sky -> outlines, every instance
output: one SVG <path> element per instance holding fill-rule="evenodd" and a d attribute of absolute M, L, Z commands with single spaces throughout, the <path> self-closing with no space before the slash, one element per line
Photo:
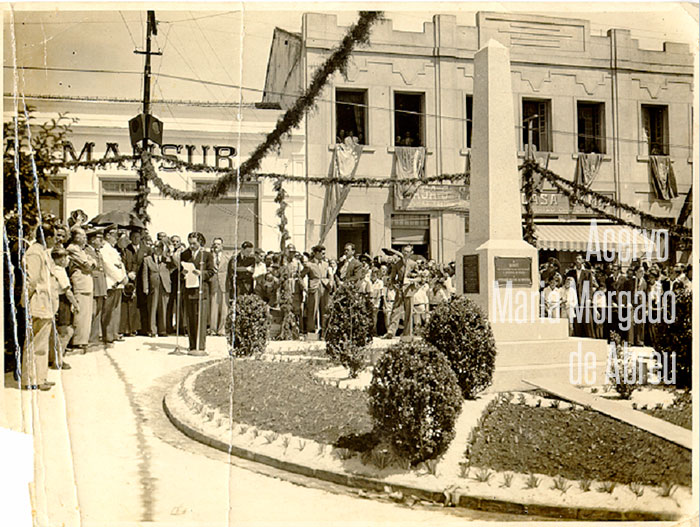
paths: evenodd
<path fill-rule="evenodd" d="M 495 2 L 491 3 L 434 3 L 408 2 L 380 4 L 365 4 L 353 2 L 312 4 L 251 2 L 222 4 L 190 3 L 173 10 L 173 4 L 148 4 L 156 13 L 159 28 L 152 47 L 164 54 L 153 58 L 152 68 L 155 75 L 152 93 L 153 99 L 200 100 L 234 103 L 260 101 L 272 35 L 275 27 L 300 32 L 302 12 L 307 11 L 337 12 L 339 24 L 349 25 L 356 19 L 358 8 L 383 8 L 397 30 L 418 31 L 436 13 L 456 14 L 459 25 L 474 25 L 476 11 L 514 11 L 591 20 L 592 34 L 604 34 L 611 27 L 628 28 L 645 49 L 661 49 L 664 40 L 691 43 L 691 49 L 696 49 L 698 37 L 697 5 L 671 2 L 633 3 L 578 2 L 572 3 Z M 4 24 L 4 93 L 11 93 L 16 81 L 23 93 L 99 97 L 142 98 L 143 55 L 133 54 L 134 49 L 144 49 L 146 14 L 131 4 L 92 4 L 85 11 L 85 4 L 32 4 L 17 4 L 12 12 L 6 10 Z M 36 70 L 13 70 L 15 64 Z M 61 71 L 40 71 L 47 66 Z"/>

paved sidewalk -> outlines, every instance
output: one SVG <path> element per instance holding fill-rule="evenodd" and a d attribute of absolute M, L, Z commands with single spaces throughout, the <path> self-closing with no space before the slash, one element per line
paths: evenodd
<path fill-rule="evenodd" d="M 77 498 L 70 439 L 66 426 L 66 403 L 62 378 L 59 372 L 50 370 L 49 379 L 57 384 L 48 392 L 34 391 L 20 391 L 11 374 L 6 374 L 4 394 L 7 425 L 10 429 L 27 434 L 34 439 L 34 479 L 30 486 L 30 494 L 33 500 L 35 525 L 63 525 L 70 526 L 79 524 L 79 506 Z"/>
<path fill-rule="evenodd" d="M 544 379 L 538 379 L 524 382 L 538 388 L 542 389 L 559 397 L 575 402 L 584 406 L 589 406 L 594 410 L 639 428 L 690 450 L 693 446 L 693 436 L 692 431 L 620 404 L 612 400 L 608 400 L 585 392 L 570 384 Z"/>
<path fill-rule="evenodd" d="M 163 412 L 163 397 L 167 389 L 175 385 L 192 367 L 227 356 L 227 345 L 224 337 L 209 337 L 207 345 L 208 357 L 194 357 L 172 354 L 176 339 L 135 337 L 116 344 L 115 348 L 67 357 L 72 369 L 64 372 L 50 371 L 50 379 L 58 383 L 51 391 L 29 393 L 6 387 L 13 429 L 22 429 L 30 415 L 34 419 L 39 455 L 35 476 L 38 485 L 35 500 L 38 524 L 58 527 L 120 525 L 215 526 L 265 524 L 331 525 L 347 522 L 363 525 L 390 523 L 398 525 L 462 525 L 466 519 L 505 519 L 505 516 L 472 511 L 434 510 L 423 508 L 413 509 L 385 502 L 359 499 L 328 484 L 301 482 L 305 487 L 288 481 L 286 474 L 274 474 L 285 478 L 270 477 L 265 471 L 193 441 L 174 428 Z"/>

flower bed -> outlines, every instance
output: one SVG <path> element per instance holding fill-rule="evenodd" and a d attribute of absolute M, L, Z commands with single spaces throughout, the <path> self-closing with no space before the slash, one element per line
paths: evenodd
<path fill-rule="evenodd" d="M 314 372 L 325 367 L 304 362 L 272 363 L 255 361 L 233 360 L 233 378 L 235 390 L 233 400 L 233 421 L 251 425 L 283 434 L 287 434 L 328 444 L 334 444 L 340 439 L 348 436 L 368 434 L 373 426 L 368 411 L 366 393 L 358 390 L 345 390 L 322 384 L 314 379 Z M 226 416 L 230 412 L 231 362 L 225 361 L 206 370 L 198 377 L 194 388 L 197 395 Z"/>
<path fill-rule="evenodd" d="M 591 479 L 627 483 L 637 482 L 654 485 L 669 483 L 691 486 L 691 452 L 672 443 L 593 411 L 538 407 L 500 401 L 485 414 L 481 426 L 475 430 L 468 448 L 471 464 L 501 471 L 511 471 L 523 473 L 538 473 L 575 480 Z"/>
<path fill-rule="evenodd" d="M 642 408 L 641 410 L 650 415 L 669 422 L 692 431 L 692 422 L 693 418 L 692 411 L 692 396 L 690 392 L 680 392 L 675 395 L 673 403 L 662 408 L 652 408 L 646 409 Z"/>

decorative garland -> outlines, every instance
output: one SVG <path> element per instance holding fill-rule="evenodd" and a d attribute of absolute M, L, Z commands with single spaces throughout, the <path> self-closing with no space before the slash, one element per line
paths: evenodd
<path fill-rule="evenodd" d="M 131 162 L 134 169 L 136 163 L 139 158 L 137 154 L 133 154 L 129 155 L 123 155 L 86 161 L 64 161 L 51 163 L 51 166 L 55 168 L 56 170 L 62 168 L 71 168 L 75 170 L 79 168 L 88 168 L 92 169 L 101 168 L 105 168 L 109 165 L 117 163 L 119 167 L 123 167 L 125 162 Z"/>
<path fill-rule="evenodd" d="M 240 178 L 241 182 L 255 182 L 261 179 L 277 179 L 282 178 L 288 182 L 312 183 L 321 185 L 338 184 L 355 187 L 392 187 L 396 182 L 390 178 L 362 177 L 347 178 L 335 176 L 322 177 L 308 176 L 298 176 L 276 173 L 252 173 Z M 172 163 L 176 168 L 191 172 L 219 173 L 227 175 L 238 175 L 238 169 L 218 168 L 202 164 L 193 164 L 177 159 L 151 153 L 146 154 L 156 160 L 162 160 Z M 469 184 L 470 172 L 463 172 L 416 178 L 401 179 L 401 183 L 414 184 L 433 184 L 437 183 L 463 181 L 465 185 Z M 167 192 L 168 185 L 156 174 L 154 168 L 149 177 L 160 190 Z M 238 184 L 237 180 L 232 183 L 233 187 Z"/>
<path fill-rule="evenodd" d="M 579 204 L 614 222 L 639 229 L 643 228 L 637 223 L 623 219 L 611 213 L 584 200 L 584 196 L 590 196 L 610 207 L 618 208 L 668 230 L 671 235 L 683 239 L 692 237 L 692 231 L 686 227 L 677 224 L 667 219 L 654 216 L 628 205 L 569 181 L 549 170 L 541 167 L 532 161 L 525 161 L 521 167 L 532 180 L 532 173 L 537 172 L 557 189 L 564 194 L 575 204 Z"/>
<path fill-rule="evenodd" d="M 188 192 L 177 189 L 162 182 L 158 187 L 162 194 L 178 200 L 206 203 L 225 195 L 229 188 L 237 184 L 240 178 L 245 178 L 257 171 L 264 157 L 270 152 L 281 147 L 282 140 L 295 128 L 300 124 L 304 116 L 312 107 L 334 71 L 345 71 L 352 51 L 357 45 L 367 43 L 371 26 L 382 16 L 382 12 L 362 11 L 357 22 L 351 26 L 341 42 L 326 61 L 314 72 L 310 85 L 278 122 L 272 132 L 268 134 L 263 142 L 257 146 L 249 158 L 241 164 L 239 170 L 226 173 L 213 183 L 201 189 Z"/>
<path fill-rule="evenodd" d="M 150 190 L 145 168 L 142 164 L 138 171 L 139 176 L 136 187 L 137 194 L 136 195 L 133 211 L 136 215 L 146 226 L 150 223 L 151 219 L 147 209 L 151 204 L 148 197 Z"/>
<path fill-rule="evenodd" d="M 523 182 L 523 190 L 525 194 L 525 210 L 523 214 L 524 221 L 523 232 L 524 240 L 530 244 L 536 247 L 537 238 L 535 233 L 534 222 L 534 215 L 532 202 L 535 192 L 535 185 L 532 168 L 528 166 L 524 167 Z"/>
<path fill-rule="evenodd" d="M 296 277 L 291 277 L 288 262 L 285 262 L 286 244 L 291 237 L 288 231 L 287 226 L 288 222 L 286 216 L 287 201 L 286 203 L 287 194 L 283 187 L 283 179 L 279 178 L 275 183 L 273 188 L 277 192 L 274 201 L 279 205 L 276 214 L 279 219 L 279 223 L 278 227 L 281 234 L 280 249 L 281 254 L 280 269 L 280 307 L 282 316 L 281 329 L 279 336 L 279 340 L 296 340 L 299 336 L 299 321 L 297 320 L 292 308 L 292 301 L 291 280 Z"/>

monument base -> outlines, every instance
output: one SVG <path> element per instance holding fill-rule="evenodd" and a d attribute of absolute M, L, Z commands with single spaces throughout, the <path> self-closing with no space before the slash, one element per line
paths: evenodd
<path fill-rule="evenodd" d="M 581 385 L 604 384 L 609 350 L 607 342 L 603 340 L 570 337 L 565 339 L 520 341 L 497 341 L 497 352 L 493 383 L 487 392 L 497 392 L 517 390 L 531 390 L 532 386 L 525 384 L 522 379 L 533 380 L 540 378 Z"/>

